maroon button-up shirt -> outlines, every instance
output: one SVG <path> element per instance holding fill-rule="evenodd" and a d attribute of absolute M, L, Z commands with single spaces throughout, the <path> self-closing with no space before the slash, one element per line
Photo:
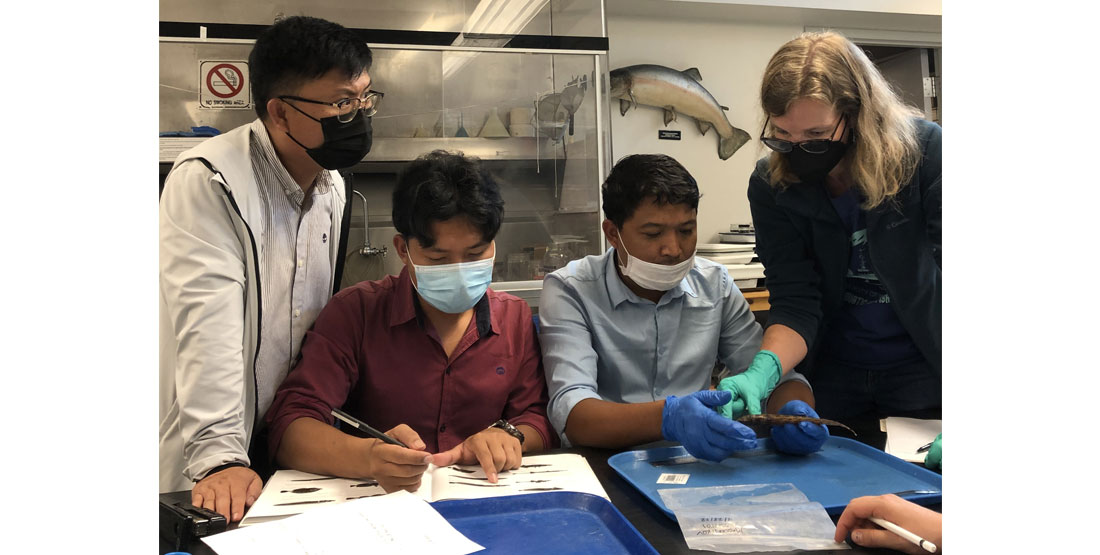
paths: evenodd
<path fill-rule="evenodd" d="M 546 414 L 548 394 L 530 309 L 521 298 L 491 290 L 479 301 L 469 327 L 449 358 L 445 355 L 439 336 L 421 310 L 406 269 L 399 276 L 364 282 L 340 291 L 329 301 L 304 339 L 300 359 L 279 388 L 266 418 L 269 428 L 269 447 L 273 456 L 288 425 L 297 418 L 308 417 L 332 424 L 331 408 L 341 408 L 382 432 L 404 422 L 417 432 L 432 453 L 448 450 L 503 417 L 514 425 L 525 424 L 537 430 L 547 448 L 559 443 Z"/>

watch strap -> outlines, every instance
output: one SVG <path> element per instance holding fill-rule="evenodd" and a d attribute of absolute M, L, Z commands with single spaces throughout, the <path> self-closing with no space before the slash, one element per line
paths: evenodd
<path fill-rule="evenodd" d="M 510 423 L 503 419 L 500 419 L 488 427 L 493 428 L 498 428 L 515 437 L 520 442 L 521 446 L 525 440 L 525 435 Z"/>

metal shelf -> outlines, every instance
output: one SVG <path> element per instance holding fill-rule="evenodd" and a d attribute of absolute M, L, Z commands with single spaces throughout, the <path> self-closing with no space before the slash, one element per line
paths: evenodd
<path fill-rule="evenodd" d="M 371 151 L 365 160 L 353 169 L 373 163 L 401 163 L 408 162 L 423 154 L 437 149 L 459 151 L 469 156 L 475 156 L 483 160 L 549 160 L 560 154 L 561 147 L 545 138 L 521 137 L 488 138 L 474 137 L 396 138 L 383 137 L 374 139 Z M 179 153 L 202 142 L 205 138 L 174 138 L 162 137 L 160 153 L 161 174 L 165 174 Z M 574 145 L 583 145 L 583 140 L 566 146 L 575 149 Z"/>
<path fill-rule="evenodd" d="M 488 138 L 472 137 L 436 137 L 434 138 L 379 138 L 374 141 L 367 162 L 391 162 L 410 161 L 423 154 L 436 149 L 461 151 L 468 156 L 475 156 L 484 160 L 522 160 L 535 159 L 540 149 L 544 152 L 541 157 L 553 156 L 553 151 L 549 150 L 550 143 L 544 138 L 522 137 Z M 544 143 L 539 146 L 538 141 Z"/>

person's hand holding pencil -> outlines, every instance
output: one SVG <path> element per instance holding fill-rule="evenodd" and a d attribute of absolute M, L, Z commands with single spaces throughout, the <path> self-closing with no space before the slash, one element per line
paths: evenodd
<path fill-rule="evenodd" d="M 338 420 L 371 436 L 366 440 L 355 438 L 355 444 L 362 447 L 364 455 L 360 458 L 366 465 L 365 475 L 374 478 L 387 493 L 403 489 L 413 492 L 419 489 L 423 473 L 427 470 L 428 464 L 432 462 L 431 455 L 425 451 L 426 445 L 416 432 L 406 424 L 400 424 L 384 433 L 379 431 L 366 423 L 339 409 L 332 409 L 331 413 Z"/>
<path fill-rule="evenodd" d="M 942 549 L 942 514 L 905 500 L 895 495 L 888 495 L 860 497 L 851 501 L 838 520 L 834 540 L 842 543 L 850 534 L 852 542 L 863 547 L 887 548 L 911 554 L 939 553 Z"/>
<path fill-rule="evenodd" d="M 403 489 L 414 492 L 420 487 L 422 475 L 427 470 L 431 455 L 426 450 L 426 445 L 415 431 L 406 424 L 400 424 L 384 433 L 389 437 L 398 440 L 408 447 L 373 438 L 364 440 L 365 458 L 369 469 L 367 473 L 388 493 Z"/>

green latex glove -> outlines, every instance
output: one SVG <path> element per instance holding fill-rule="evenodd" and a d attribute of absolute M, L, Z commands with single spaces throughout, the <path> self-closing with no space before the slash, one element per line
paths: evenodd
<path fill-rule="evenodd" d="M 925 466 L 931 469 L 942 469 L 942 432 L 934 440 L 926 456 L 925 463 L 924 461 Z"/>
<path fill-rule="evenodd" d="M 762 350 L 757 353 L 748 369 L 739 374 L 728 377 L 719 382 L 717 390 L 731 391 L 732 400 L 718 409 L 723 416 L 733 419 L 739 418 L 746 412 L 756 415 L 762 414 L 761 405 L 778 383 L 783 369 L 777 355 L 767 350 Z"/>

